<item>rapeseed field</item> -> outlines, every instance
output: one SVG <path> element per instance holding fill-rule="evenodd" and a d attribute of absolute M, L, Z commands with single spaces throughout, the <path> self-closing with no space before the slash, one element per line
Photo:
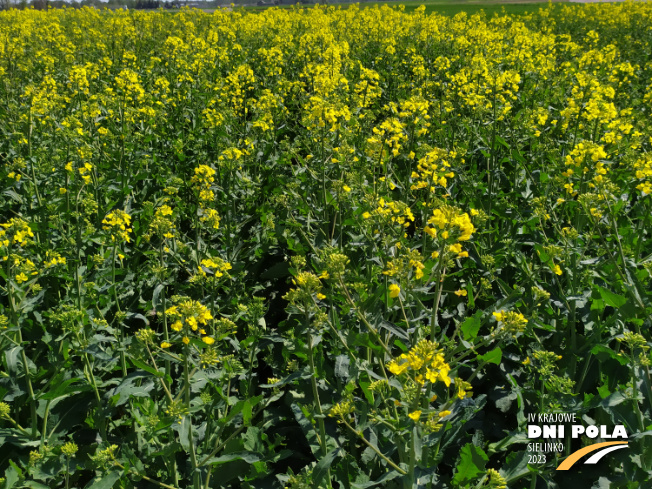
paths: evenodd
<path fill-rule="evenodd" d="M 454 488 L 636 488 L 648 485 L 652 468 L 652 332 L 652 5 L 642 2 L 616 4 L 552 5 L 528 15 L 426 15 L 424 6 L 407 14 L 402 7 L 327 7 L 175 13 L 88 9 L 10 10 L 0 13 L 0 471 L 3 488 Z M 627 443 L 595 464 L 576 459 L 578 449 L 599 442 Z M 558 416 L 587 431 L 558 430 L 538 438 L 533 427 L 542 414 Z"/>

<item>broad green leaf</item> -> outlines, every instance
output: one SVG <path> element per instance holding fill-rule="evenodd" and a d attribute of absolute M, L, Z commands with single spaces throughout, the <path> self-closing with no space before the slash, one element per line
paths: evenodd
<path fill-rule="evenodd" d="M 242 411 L 243 417 L 243 422 L 244 426 L 249 426 L 251 425 L 252 413 L 252 406 L 251 402 L 248 398 L 244 403 Z"/>
<path fill-rule="evenodd" d="M 502 351 L 499 346 L 483 355 L 479 355 L 478 358 L 481 362 L 492 363 L 498 365 L 500 364 L 502 357 Z"/>
<path fill-rule="evenodd" d="M 320 482 L 327 476 L 330 467 L 335 459 L 339 455 L 340 448 L 337 448 L 327 453 L 323 458 L 321 458 L 314 469 L 312 474 L 314 487 L 319 487 Z"/>
<path fill-rule="evenodd" d="M 89 482 L 85 487 L 85 489 L 112 489 L 117 481 L 119 480 L 122 474 L 122 471 L 114 470 L 106 474 L 101 476 Z"/>
<path fill-rule="evenodd" d="M 622 365 L 626 365 L 629 363 L 629 359 L 625 356 L 619 354 L 613 350 L 601 344 L 597 344 L 591 349 L 591 353 L 596 356 L 597 360 L 600 362 L 604 361 L 607 359 L 613 359 L 617 361 Z"/>
<path fill-rule="evenodd" d="M 482 312 L 478 310 L 473 316 L 469 317 L 462 323 L 461 328 L 462 333 L 465 340 L 472 340 L 476 338 L 482 323 L 481 319 L 482 317 Z"/>
<path fill-rule="evenodd" d="M 487 455 L 481 448 L 469 443 L 462 448 L 460 457 L 462 458 L 456 468 L 456 473 L 453 479 L 453 482 L 458 485 L 462 485 L 467 484 L 472 481 L 484 472 L 486 464 L 489 460 Z"/>
<path fill-rule="evenodd" d="M 376 481 L 372 481 L 361 483 L 352 483 L 351 486 L 356 489 L 365 489 L 379 485 L 387 482 L 401 476 L 400 472 L 393 470 L 386 473 L 377 480 Z"/>
<path fill-rule="evenodd" d="M 152 367 L 137 359 L 132 357 L 130 357 L 130 361 L 137 367 L 157 377 L 163 377 L 165 374 L 156 370 Z"/>
<path fill-rule="evenodd" d="M 11 489 L 18 481 L 21 472 L 18 466 L 14 462 L 10 460 L 10 467 L 7 468 L 5 472 L 5 478 L 4 489 Z"/>
<path fill-rule="evenodd" d="M 72 378 L 74 379 L 69 379 L 61 383 L 57 384 L 55 388 L 39 396 L 36 397 L 43 400 L 52 400 L 61 397 L 66 397 L 75 393 L 92 390 L 92 387 L 86 383 L 75 385 L 75 382 L 85 382 L 79 378 Z"/>
<path fill-rule="evenodd" d="M 614 293 L 605 288 L 598 285 L 595 285 L 602 298 L 606 304 L 615 308 L 618 308 L 622 306 L 627 302 L 626 298 L 620 295 Z"/>

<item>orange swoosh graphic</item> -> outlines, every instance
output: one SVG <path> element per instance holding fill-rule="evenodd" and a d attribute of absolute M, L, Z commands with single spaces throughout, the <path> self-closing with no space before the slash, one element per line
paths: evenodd
<path fill-rule="evenodd" d="M 596 450 L 609 446 L 616 445 L 627 445 L 629 442 L 604 442 L 587 446 L 575 452 L 570 455 L 558 466 L 556 470 L 567 470 L 571 468 L 577 461 L 585 455 Z"/>

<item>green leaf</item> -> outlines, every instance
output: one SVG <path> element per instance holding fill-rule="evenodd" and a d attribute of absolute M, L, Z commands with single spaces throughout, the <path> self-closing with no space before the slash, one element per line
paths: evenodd
<path fill-rule="evenodd" d="M 608 359 L 613 359 L 617 361 L 622 365 L 627 365 L 629 362 L 628 358 L 623 355 L 620 355 L 611 349 L 601 344 L 597 344 L 591 349 L 591 353 L 596 356 L 597 359 L 600 363 Z"/>
<path fill-rule="evenodd" d="M 596 284 L 596 287 L 601 297 L 606 304 L 615 308 L 618 308 L 624 305 L 628 300 L 624 297 L 614 293 Z"/>
<path fill-rule="evenodd" d="M 372 481 L 360 483 L 352 483 L 351 486 L 356 489 L 365 489 L 387 482 L 400 476 L 399 472 L 395 470 L 386 473 L 376 481 Z"/>
<path fill-rule="evenodd" d="M 244 449 L 248 452 L 263 452 L 264 448 L 262 441 L 263 435 L 260 428 L 254 427 L 249 427 L 243 437 L 243 445 Z"/>
<path fill-rule="evenodd" d="M 72 386 L 75 382 L 82 381 L 82 379 L 78 378 L 73 378 L 65 381 L 61 383 L 58 383 L 55 389 L 40 396 L 37 396 L 38 399 L 47 400 L 53 400 L 62 397 L 66 397 L 73 394 L 78 392 L 82 392 L 92 390 L 92 387 L 85 383 L 80 385 Z"/>
<path fill-rule="evenodd" d="M 301 428 L 313 454 L 317 457 L 321 452 L 321 447 L 318 441 L 314 427 L 299 404 L 293 402 L 291 408 L 296 419 Z"/>
<path fill-rule="evenodd" d="M 528 457 L 528 453 L 525 451 L 518 452 L 514 451 L 507 456 L 505 465 L 499 471 L 502 476 L 506 479 L 508 484 L 512 484 L 513 482 L 530 473 L 527 463 Z"/>
<path fill-rule="evenodd" d="M 337 448 L 327 453 L 317 464 L 312 474 L 314 487 L 319 487 L 320 482 L 327 476 L 330 467 L 335 459 L 339 453 L 340 449 Z"/>
<path fill-rule="evenodd" d="M 21 471 L 20 470 L 13 461 L 9 460 L 10 465 L 5 472 L 5 480 L 4 489 L 10 489 L 18 482 Z"/>
<path fill-rule="evenodd" d="M 461 458 L 460 462 L 457 466 L 457 471 L 453 479 L 453 482 L 458 485 L 467 484 L 484 472 L 485 466 L 489 459 L 485 452 L 481 448 L 469 443 L 461 449 Z"/>
<path fill-rule="evenodd" d="M 120 479 L 122 472 L 123 471 L 116 470 L 93 480 L 88 483 L 85 487 L 85 489 L 112 489 L 115 483 Z"/>
<path fill-rule="evenodd" d="M 133 372 L 126 376 L 122 381 L 115 389 L 112 393 L 112 396 L 119 395 L 115 405 L 118 406 L 125 404 L 131 397 L 150 397 L 150 391 L 155 387 L 153 381 L 149 375 L 144 374 L 141 372 Z"/>
<path fill-rule="evenodd" d="M 131 357 L 129 360 L 137 367 L 157 377 L 164 377 L 165 374 L 156 370 L 152 367 L 139 360 L 135 358 Z"/>
<path fill-rule="evenodd" d="M 481 320 L 482 315 L 482 311 L 477 311 L 473 316 L 469 317 L 465 320 L 461 326 L 462 335 L 465 340 L 472 340 L 476 338 L 482 323 Z"/>
<path fill-rule="evenodd" d="M 471 309 L 475 308 L 475 304 L 473 294 L 473 287 L 470 281 L 466 284 L 467 298 L 467 304 L 469 309 Z"/>
<path fill-rule="evenodd" d="M 165 285 L 163 284 L 158 284 L 155 288 L 153 292 L 152 303 L 153 308 L 156 309 L 160 303 L 159 298 L 160 294 L 164 289 Z"/>
<path fill-rule="evenodd" d="M 241 460 L 247 463 L 251 464 L 260 460 L 260 456 L 257 454 L 249 452 L 238 452 L 224 455 L 219 457 L 215 457 L 210 459 L 206 462 L 206 465 L 214 465 L 212 466 L 221 465 L 232 461 Z"/>
<path fill-rule="evenodd" d="M 502 357 L 502 351 L 500 347 L 496 347 L 496 348 L 487 353 L 483 355 L 478 356 L 479 360 L 486 363 L 492 363 L 498 365 L 500 364 Z"/>
<path fill-rule="evenodd" d="M 249 426 L 251 425 L 252 413 L 252 405 L 249 399 L 247 399 L 244 403 L 242 411 L 243 417 L 243 422 L 244 426 Z"/>
<path fill-rule="evenodd" d="M 49 489 L 49 487 L 45 485 L 35 481 L 28 481 L 24 483 L 24 487 L 27 487 L 33 489 Z"/>

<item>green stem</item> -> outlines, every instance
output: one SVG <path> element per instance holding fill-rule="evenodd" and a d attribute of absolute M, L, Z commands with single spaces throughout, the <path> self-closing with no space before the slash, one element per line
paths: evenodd
<path fill-rule="evenodd" d="M 37 434 L 37 423 L 36 400 L 34 393 L 26 355 L 24 347 L 22 347 L 23 342 L 21 329 L 18 327 L 18 342 L 21 344 L 21 357 L 24 369 L 24 373 L 28 392 L 30 401 L 31 418 L 32 428 L 32 438 L 36 438 Z"/>
<path fill-rule="evenodd" d="M 68 456 L 66 456 L 66 462 L 65 481 L 65 485 L 66 489 L 69 489 L 69 461 L 70 457 Z"/>
<path fill-rule="evenodd" d="M 122 312 L 119 305 L 119 301 L 117 293 L 116 274 L 116 266 L 117 244 L 115 244 L 113 248 L 112 257 L 112 286 L 114 297 L 115 302 L 118 313 Z M 124 349 L 124 342 L 125 338 L 124 327 L 121 320 L 120 322 L 120 352 L 120 358 L 123 377 L 126 377 L 127 375 L 126 359 Z"/>
<path fill-rule="evenodd" d="M 405 470 L 398 466 L 386 456 L 381 452 L 372 444 L 365 438 L 361 432 L 357 431 L 342 417 L 340 421 L 351 431 L 364 443 L 370 448 L 380 457 L 391 467 L 397 471 L 402 475 L 409 475 Z"/>
<path fill-rule="evenodd" d="M 197 467 L 198 467 L 195 450 L 193 439 L 192 418 L 190 412 L 190 374 L 188 358 L 190 350 L 186 344 L 184 350 L 184 395 L 185 407 L 188 412 L 187 417 L 187 421 L 189 425 L 188 432 L 188 440 L 191 462 L 193 470 L 193 489 L 200 489 L 199 475 L 197 472 Z"/>
<path fill-rule="evenodd" d="M 346 297 L 349 304 L 355 311 L 358 317 L 365 325 L 372 334 L 374 338 L 384 349 L 387 354 L 391 356 L 391 352 L 387 345 L 383 342 L 378 332 L 369 322 L 361 311 L 360 311 L 351 297 L 349 292 L 341 277 L 340 276 L 339 281 L 340 285 L 345 294 Z"/>
<path fill-rule="evenodd" d="M 316 373 L 314 361 L 314 352 L 312 344 L 312 335 L 309 331 L 307 339 L 309 350 L 309 363 L 311 374 L 311 381 L 314 403 L 314 409 L 318 414 L 319 440 L 323 457 L 326 457 L 328 451 L 326 441 L 326 435 L 325 426 L 322 407 L 321 404 L 316 379 Z M 331 487 L 330 476 L 330 469 L 328 469 L 328 473 L 327 484 L 329 488 Z M 306 322 L 309 320 L 306 314 Z"/>
<path fill-rule="evenodd" d="M 132 474 L 160 487 L 167 489 L 178 489 L 178 487 L 172 486 L 153 479 L 145 475 L 138 472 L 133 468 L 128 471 L 128 474 Z M 116 466 L 124 470 L 126 468 L 118 462 L 114 462 Z"/>
<path fill-rule="evenodd" d="M 435 342 L 436 328 L 438 324 L 438 312 L 443 286 L 443 280 L 447 269 L 443 266 L 443 244 L 441 251 L 440 249 L 439 261 L 437 266 L 435 300 L 433 306 L 430 326 L 431 324 L 430 341 Z"/>

